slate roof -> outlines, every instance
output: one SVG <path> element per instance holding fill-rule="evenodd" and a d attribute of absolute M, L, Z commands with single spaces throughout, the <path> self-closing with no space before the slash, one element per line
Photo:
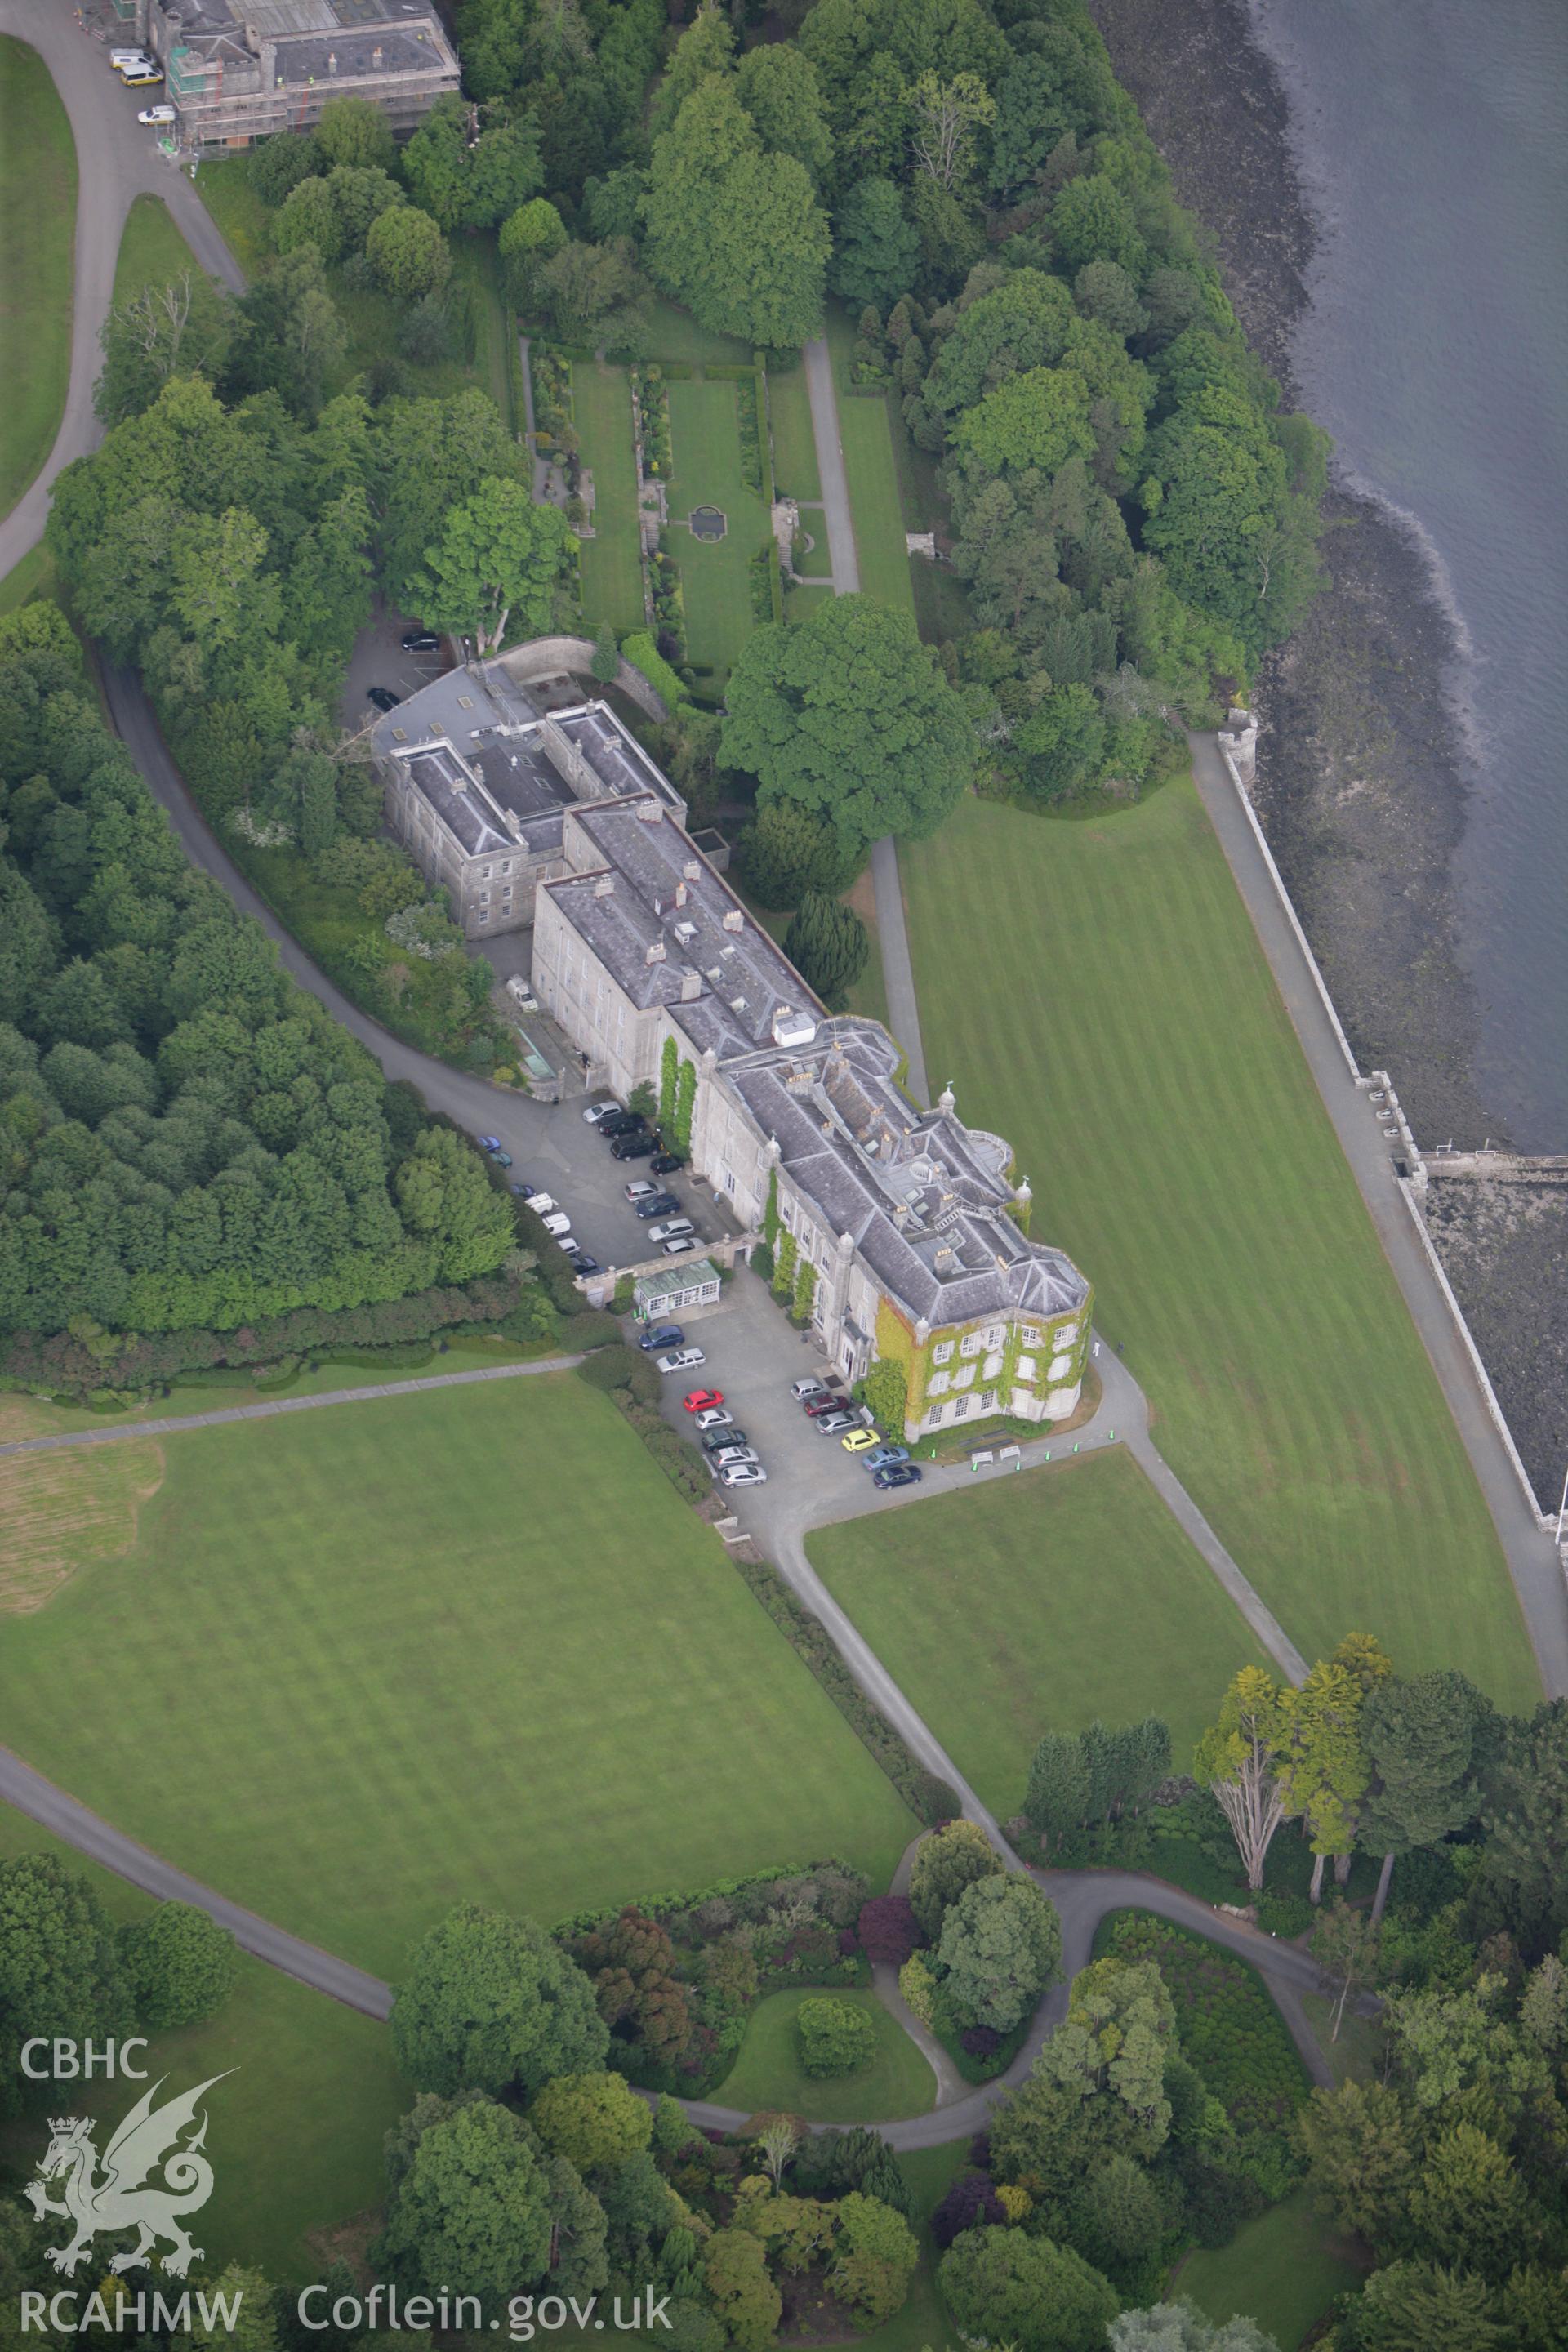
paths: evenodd
<path fill-rule="evenodd" d="M 724 1079 L 763 1136 L 778 1141 L 783 1167 L 836 1235 L 848 1234 L 883 1289 L 915 1320 L 934 1326 L 968 1322 L 989 1315 L 1034 1314 L 1046 1320 L 1084 1306 L 1089 1286 L 1065 1253 L 1027 1240 L 1009 1215 L 1008 1147 L 997 1137 L 969 1128 L 950 1109 L 920 1110 L 894 1080 L 899 1051 L 879 1024 L 847 1017 L 830 1022 L 808 1048 L 773 1047 L 725 1066 Z"/>
<path fill-rule="evenodd" d="M 689 836 L 651 795 L 578 808 L 574 819 L 603 861 L 599 868 L 543 885 L 563 917 L 578 931 L 631 1002 L 640 1009 L 668 1005 L 700 1055 L 710 1047 L 722 1060 L 773 1040 L 775 1018 L 795 1015 L 814 1026 L 826 1016 L 800 975 L 698 851 Z"/>

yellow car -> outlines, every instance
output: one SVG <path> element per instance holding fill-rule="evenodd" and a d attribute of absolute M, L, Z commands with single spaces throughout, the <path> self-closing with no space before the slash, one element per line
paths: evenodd
<path fill-rule="evenodd" d="M 875 1431 L 865 1428 L 859 1428 L 846 1434 L 841 1441 L 845 1450 L 856 1454 L 871 1449 L 882 1442 Z"/>

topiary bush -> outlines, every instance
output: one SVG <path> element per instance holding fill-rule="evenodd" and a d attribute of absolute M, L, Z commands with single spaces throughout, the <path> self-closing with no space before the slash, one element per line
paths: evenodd
<path fill-rule="evenodd" d="M 826 2079 L 849 2075 L 872 2062 L 876 2049 L 875 2029 L 866 2011 L 849 2002 L 825 1998 L 804 2000 L 796 2018 L 796 2040 L 802 2070 L 815 2078 Z"/>

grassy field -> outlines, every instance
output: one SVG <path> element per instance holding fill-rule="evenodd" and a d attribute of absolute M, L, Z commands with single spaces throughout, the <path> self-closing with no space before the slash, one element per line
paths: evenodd
<path fill-rule="evenodd" d="M 1179 1771 L 1231 1674 L 1244 1663 L 1266 1663 L 1224 1593 L 1129 1455 L 1117 1450 L 931 1498 L 908 1512 L 871 1515 L 815 1530 L 806 1546 L 814 1565 L 987 1805 L 1005 1820 L 1019 1810 L 1033 1747 L 1045 1730 L 1074 1731 L 1096 1717 L 1121 1723 L 1156 1712 L 1171 1724 Z"/>
<path fill-rule="evenodd" d="M 1303 2189 L 1242 2227 L 1229 2245 L 1218 2250 L 1197 2249 L 1178 2266 L 1169 2292 L 1190 2301 L 1217 2323 L 1237 2315 L 1253 2317 L 1283 2352 L 1296 2352 L 1308 2330 L 1325 2314 L 1335 2297 L 1357 2285 L 1363 2273 L 1350 2258 L 1351 2249 L 1328 2240 Z"/>
<path fill-rule="evenodd" d="M 811 501 L 820 500 L 822 493 L 807 383 L 803 364 L 769 373 L 768 398 L 777 494 Z"/>
<path fill-rule="evenodd" d="M 335 2228 L 378 2201 L 383 2192 L 382 2138 L 414 2097 L 395 2070 L 386 2028 L 243 1956 L 237 1987 L 220 2014 L 202 2025 L 154 2035 L 144 2063 L 179 2089 L 234 2068 L 232 2079 L 216 2087 L 207 2108 L 216 2184 L 202 2216 L 204 2243 L 214 2265 L 236 2260 L 258 2263 L 277 2280 L 319 2277 L 326 2259 L 307 2242 L 308 2233 Z M 152 1908 L 150 1897 L 80 1856 L 9 1807 L 0 1806 L 0 1860 L 37 1851 L 54 1853 L 86 1878 L 116 1922 L 139 1918 Z M 0 2167 L 25 2177 L 42 2151 L 44 2125 L 36 2115 L 0 2125 Z M 130 2102 L 124 2084 L 99 2080 L 71 2087 L 72 2103 L 115 2120 Z"/>
<path fill-rule="evenodd" d="M 127 216 L 117 259 L 114 290 L 115 305 L 123 304 L 148 285 L 163 287 L 176 279 L 186 268 L 195 276 L 200 268 L 189 246 L 161 198 L 144 194 L 134 198 Z"/>
<path fill-rule="evenodd" d="M 0 581 L 0 614 L 13 611 L 33 600 L 52 597 L 57 585 L 57 576 L 52 556 L 41 541 Z"/>
<path fill-rule="evenodd" d="M 0 1705 L 10 1746 L 154 1850 L 303 1935 L 395 1979 L 413 1939 L 453 1902 L 468 1896 L 553 1920 L 570 1912 L 836 1852 L 885 1883 L 912 1828 L 888 1782 L 607 1401 L 568 1375 L 396 1399 L 163 1438 L 163 1479 L 119 1557 L 85 1561 L 41 1611 L 12 1619 L 0 1649 Z M 83 1492 L 104 1456 L 79 1458 Z"/>
<path fill-rule="evenodd" d="M 607 618 L 620 635 L 642 627 L 644 619 L 636 465 L 629 380 L 625 371 L 589 363 L 574 363 L 572 373 L 574 413 L 584 466 L 593 470 L 595 493 L 595 538 L 583 542 L 581 559 L 584 614 L 590 627 Z"/>
<path fill-rule="evenodd" d="M 709 363 L 748 363 L 753 359 L 751 345 L 737 338 L 713 333 L 700 327 L 689 313 L 664 297 L 658 296 L 652 304 L 647 345 L 647 356 L 653 360 L 700 366 Z"/>
<path fill-rule="evenodd" d="M 68 388 L 72 342 L 73 251 L 78 173 L 74 143 L 63 104 L 39 53 L 22 40 L 0 36 L 0 118 L 8 127 L 0 147 L 0 205 L 6 229 L 0 246 L 0 514 L 8 513 L 44 464 L 58 429 Z"/>
<path fill-rule="evenodd" d="M 1008 1136 L 1034 1188 L 1034 1234 L 1068 1247 L 1097 1286 L 1096 1316 L 1151 1397 L 1156 1441 L 1253 1582 L 1310 1659 L 1355 1627 L 1377 1633 L 1405 1673 L 1458 1663 L 1503 1705 L 1528 1708 L 1540 1696 L 1532 1657 L 1497 1538 L 1453 1423 L 1330 1124 L 1222 854 L 1188 778 L 1134 809 L 1079 824 L 1056 823 L 973 801 L 964 803 L 939 837 L 902 859 L 928 1067 L 956 1072 L 960 1112 Z"/>
<path fill-rule="evenodd" d="M 777 2108 L 819 2123 L 841 2124 L 892 2120 L 930 2111 L 935 2101 L 936 2081 L 930 2064 L 873 1991 L 833 1987 L 828 1997 L 849 2003 L 871 2018 L 877 2039 L 876 2055 L 867 2066 L 849 2076 L 820 2081 L 804 2073 L 798 2061 L 795 2021 L 803 2000 L 823 1997 L 821 1990 L 803 1986 L 778 1992 L 759 2002 L 749 2023 L 746 2040 L 733 2070 L 712 2095 L 717 2104 L 751 2113 Z"/>
<path fill-rule="evenodd" d="M 827 338 L 833 357 L 843 453 L 852 509 L 862 591 L 891 607 L 916 614 L 910 560 L 905 546 L 906 528 L 886 398 L 853 394 L 848 390 L 850 355 L 855 337 L 848 316 L 834 307 L 828 315 Z"/>
<path fill-rule="evenodd" d="M 270 214 L 251 185 L 246 157 L 237 156 L 204 162 L 197 168 L 196 189 L 247 278 L 254 278 L 271 252 Z"/>
<path fill-rule="evenodd" d="M 721 687 L 755 624 L 751 600 L 750 561 L 767 541 L 771 524 L 766 502 L 742 478 L 737 386 L 733 380 L 693 380 L 668 383 L 672 453 L 671 527 L 662 542 L 677 562 L 684 592 L 689 656 L 695 667 L 715 671 Z M 700 542 L 681 526 L 697 505 L 715 505 L 726 513 L 726 536 L 715 542 Z"/>

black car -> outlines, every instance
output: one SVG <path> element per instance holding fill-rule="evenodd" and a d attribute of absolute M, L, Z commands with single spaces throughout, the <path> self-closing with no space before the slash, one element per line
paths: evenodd
<path fill-rule="evenodd" d="M 647 1122 L 642 1114 L 627 1111 L 619 1111 L 598 1122 L 596 1132 L 603 1138 L 612 1140 L 624 1135 L 645 1132 Z"/>
<path fill-rule="evenodd" d="M 642 1221 L 679 1214 L 680 1205 L 677 1197 L 668 1192 L 655 1192 L 634 1204 L 635 1214 Z"/>
<path fill-rule="evenodd" d="M 612 1156 L 618 1160 L 637 1160 L 649 1157 L 655 1150 L 654 1139 L 646 1134 L 634 1131 L 618 1136 L 612 1143 Z"/>
<path fill-rule="evenodd" d="M 367 699 L 374 707 L 384 713 L 388 712 L 399 705 L 402 698 L 399 695 L 385 688 L 378 686 L 372 686 L 366 689 Z"/>
<path fill-rule="evenodd" d="M 587 1252 L 580 1249 L 571 1254 L 571 1261 L 576 1273 L 583 1276 L 590 1276 L 601 1270 L 599 1262 Z"/>
<path fill-rule="evenodd" d="M 678 1171 L 685 1166 L 685 1160 L 679 1154 L 661 1150 L 656 1153 L 650 1163 L 650 1172 L 657 1174 L 667 1174 Z"/>
<path fill-rule="evenodd" d="M 731 1423 L 711 1427 L 702 1433 L 700 1443 L 705 1451 L 711 1452 L 727 1445 L 748 1446 L 750 1442 L 744 1431 Z"/>
<path fill-rule="evenodd" d="M 405 634 L 401 641 L 403 650 L 407 653 L 435 653 L 439 651 L 441 640 L 435 632 L 415 630 Z"/>

